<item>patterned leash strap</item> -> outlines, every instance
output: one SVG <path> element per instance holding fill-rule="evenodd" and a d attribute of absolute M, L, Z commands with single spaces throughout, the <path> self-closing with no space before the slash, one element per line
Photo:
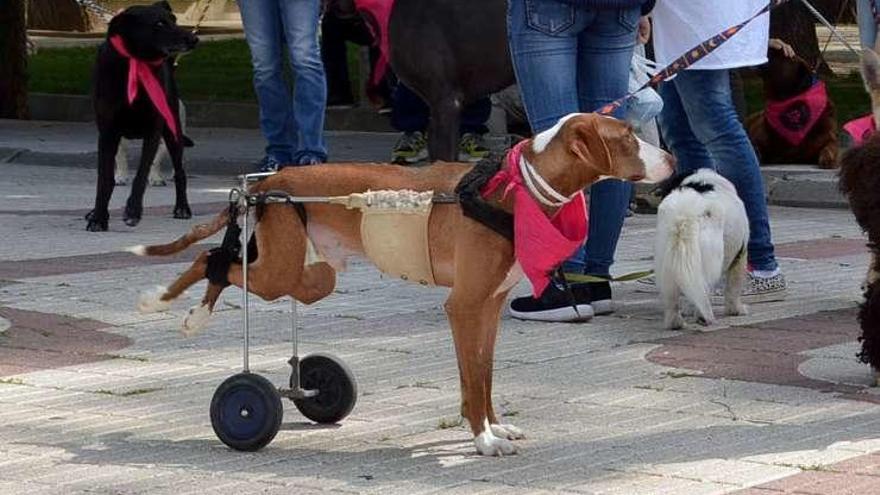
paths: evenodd
<path fill-rule="evenodd" d="M 731 27 L 701 43 L 658 72 L 641 87 L 625 96 L 601 108 L 597 113 L 608 116 L 622 106 L 637 93 L 650 87 L 655 88 L 662 82 L 670 78 L 701 60 L 717 49 L 739 32 L 751 22 L 790 0 L 770 0 L 767 5 L 758 12 L 738 25 Z"/>
<path fill-rule="evenodd" d="M 109 21 L 114 16 L 114 12 L 107 8 L 101 5 L 94 0 L 76 0 L 79 5 L 89 11 L 90 11 L 99 16 L 105 21 Z"/>

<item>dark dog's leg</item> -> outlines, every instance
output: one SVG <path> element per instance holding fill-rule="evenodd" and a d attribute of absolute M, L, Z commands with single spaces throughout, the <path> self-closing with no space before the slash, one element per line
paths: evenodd
<path fill-rule="evenodd" d="M 188 201 L 186 192 L 187 184 L 186 174 L 183 167 L 183 145 L 182 141 L 176 139 L 166 127 L 164 134 L 164 141 L 168 150 L 174 169 L 174 174 L 175 192 L 176 196 L 173 216 L 177 219 L 187 219 L 191 218 L 192 214 Z"/>
<path fill-rule="evenodd" d="M 120 142 L 121 136 L 114 132 L 101 132 L 99 136 L 98 151 L 98 160 L 96 197 L 94 209 L 85 217 L 88 221 L 87 230 L 95 232 L 108 230 L 109 216 L 108 207 L 115 185 L 115 158 Z"/>
<path fill-rule="evenodd" d="M 137 225 L 140 221 L 142 217 L 143 205 L 143 198 L 147 183 L 147 179 L 152 163 L 157 151 L 159 143 L 159 134 L 144 137 L 140 160 L 136 175 L 132 184 L 132 188 L 128 199 L 124 213 L 124 221 L 127 225 L 132 227 Z"/>
<path fill-rule="evenodd" d="M 458 161 L 458 153 L 460 117 L 462 105 L 460 96 L 453 99 L 447 98 L 441 100 L 435 99 L 431 104 L 428 138 L 428 148 L 430 160 Z"/>

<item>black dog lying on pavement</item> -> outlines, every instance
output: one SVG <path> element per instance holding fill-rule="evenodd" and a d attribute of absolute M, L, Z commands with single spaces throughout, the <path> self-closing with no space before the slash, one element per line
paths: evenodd
<path fill-rule="evenodd" d="M 186 193 L 186 177 L 182 165 L 182 154 L 186 138 L 182 135 L 178 106 L 178 93 L 174 79 L 172 55 L 193 49 L 199 40 L 196 36 L 178 26 L 169 4 L 164 1 L 148 6 L 132 6 L 114 17 L 110 23 L 106 42 L 99 48 L 94 73 L 94 107 L 99 134 L 98 155 L 98 177 L 95 207 L 87 216 L 89 231 L 107 231 L 109 218 L 108 206 L 114 187 L 115 158 L 121 138 L 144 139 L 140 162 L 125 209 L 124 220 L 128 226 L 137 225 L 142 217 L 143 199 L 150 167 L 156 154 L 160 139 L 164 140 L 173 163 L 176 194 L 174 218 L 187 219 L 192 216 Z"/>

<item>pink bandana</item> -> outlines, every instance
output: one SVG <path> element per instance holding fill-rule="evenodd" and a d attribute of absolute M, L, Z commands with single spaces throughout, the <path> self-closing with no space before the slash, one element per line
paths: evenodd
<path fill-rule="evenodd" d="M 581 191 L 569 202 L 560 208 L 550 219 L 525 186 L 519 165 L 522 154 L 522 147 L 531 142 L 527 140 L 521 142 L 509 151 L 507 158 L 507 166 L 494 175 L 481 192 L 484 198 L 504 186 L 503 198 L 512 193 L 514 200 L 514 243 L 515 257 L 532 286 L 534 296 L 539 297 L 549 283 L 552 272 L 578 248 L 585 242 L 588 230 L 588 219 L 585 196 Z"/>
<path fill-rule="evenodd" d="M 127 86 L 127 99 L 130 106 L 138 96 L 139 84 L 143 86 L 149 98 L 164 120 L 176 140 L 180 138 L 176 120 L 168 104 L 165 92 L 153 71 L 152 67 L 159 67 L 164 63 L 164 59 L 145 61 L 134 58 L 127 50 L 121 36 L 115 35 L 110 38 L 111 44 L 118 54 L 129 60 L 129 68 Z"/>
<path fill-rule="evenodd" d="M 873 115 L 869 115 L 850 121 L 843 125 L 843 129 L 851 136 L 854 146 L 861 146 L 876 130 L 876 126 Z"/>
<path fill-rule="evenodd" d="M 767 101 L 765 116 L 767 124 L 791 145 L 796 146 L 800 145 L 818 121 L 828 105 L 828 95 L 824 81 L 818 81 L 812 87 L 802 94 L 783 101 Z"/>
<path fill-rule="evenodd" d="M 368 20 L 367 25 L 370 30 L 374 40 L 374 45 L 379 47 L 380 51 L 380 55 L 375 65 L 370 82 L 372 86 L 378 85 L 384 76 L 388 66 L 390 58 L 389 39 L 388 33 L 390 17 L 394 0 L 355 0 L 356 9 Z"/>

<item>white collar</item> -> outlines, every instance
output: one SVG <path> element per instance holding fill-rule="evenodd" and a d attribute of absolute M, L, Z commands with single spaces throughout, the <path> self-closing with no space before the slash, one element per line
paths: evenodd
<path fill-rule="evenodd" d="M 559 207 L 563 206 L 575 198 L 581 192 L 578 191 L 567 197 L 557 191 L 545 181 L 530 163 L 526 160 L 525 156 L 521 156 L 519 162 L 520 171 L 526 186 L 531 194 L 541 203 L 550 207 Z"/>

